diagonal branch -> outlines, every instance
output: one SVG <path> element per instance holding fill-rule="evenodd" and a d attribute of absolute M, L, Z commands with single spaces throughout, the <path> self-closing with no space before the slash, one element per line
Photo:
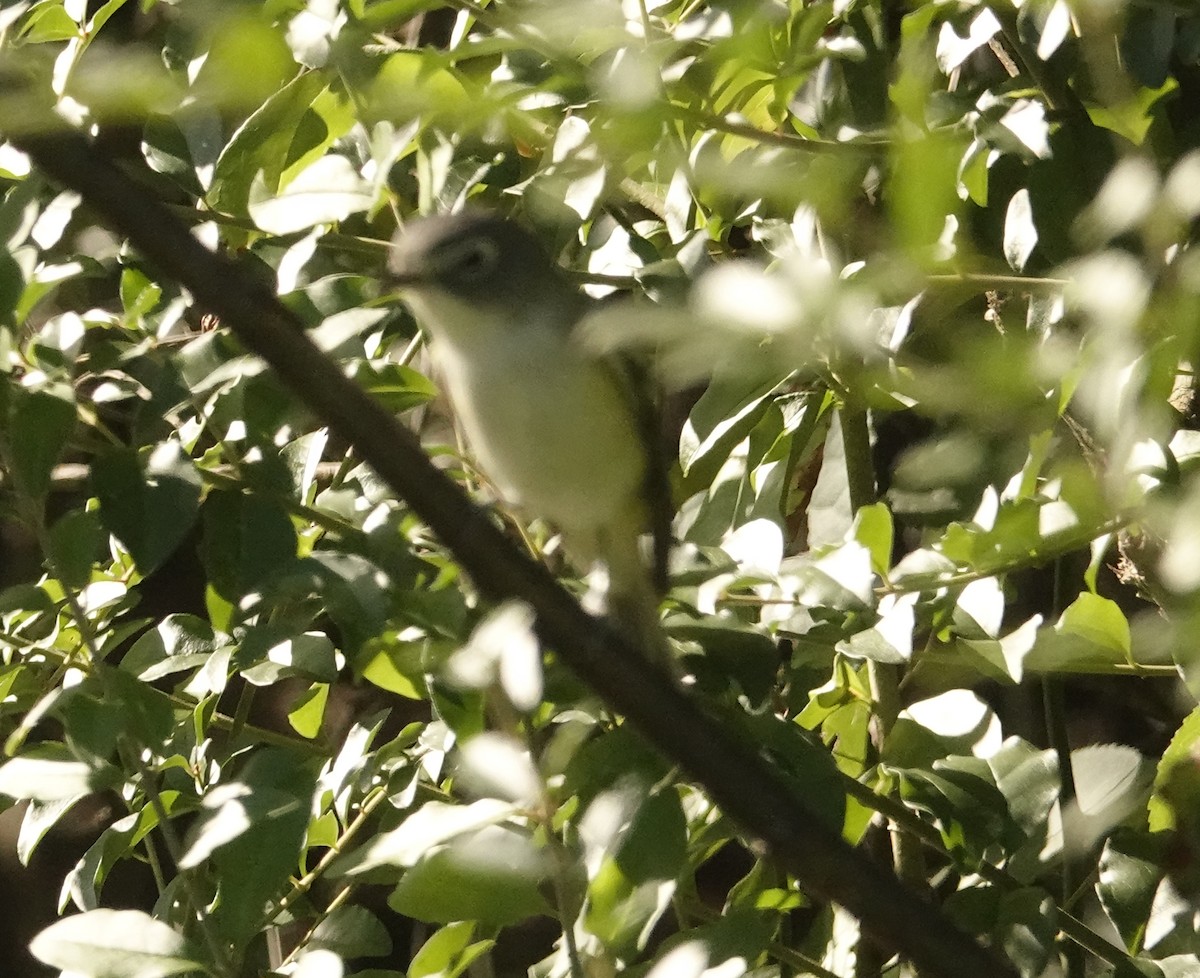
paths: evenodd
<path fill-rule="evenodd" d="M 844 841 L 840 833 L 819 818 L 787 777 L 754 744 L 712 716 L 602 621 L 587 614 L 546 569 L 519 551 L 461 489 L 435 469 L 415 439 L 383 407 L 349 379 L 308 340 L 300 323 L 264 285 L 235 263 L 204 248 L 167 209 L 77 135 L 29 136 L 12 137 L 46 175 L 80 193 L 89 205 L 167 275 L 184 284 L 201 306 L 218 315 L 246 346 L 267 361 L 296 396 L 355 449 L 443 540 L 483 593 L 492 598 L 519 598 L 536 610 L 538 633 L 580 676 L 663 753 L 688 771 L 731 818 L 760 839 L 808 891 L 844 906 L 879 943 L 898 949 L 929 977 L 1012 978 L 1011 969 L 950 923 L 943 913 Z"/>

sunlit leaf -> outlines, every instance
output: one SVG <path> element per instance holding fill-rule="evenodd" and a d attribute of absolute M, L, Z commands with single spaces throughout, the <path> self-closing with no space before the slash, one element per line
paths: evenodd
<path fill-rule="evenodd" d="M 29 947 L 33 955 L 45 963 L 90 978 L 124 978 L 135 974 L 141 978 L 158 978 L 197 970 L 201 966 L 182 935 L 164 923 L 136 910 L 113 911 L 101 909 L 67 918 L 53 924 L 35 936 Z"/>
<path fill-rule="evenodd" d="M 459 838 L 422 856 L 404 875 L 389 899 L 389 905 L 398 912 L 427 922 L 442 923 L 468 919 L 499 925 L 509 924 L 550 910 L 541 892 L 541 886 L 551 870 L 545 855 L 527 836 L 499 826 L 491 826 Z"/>

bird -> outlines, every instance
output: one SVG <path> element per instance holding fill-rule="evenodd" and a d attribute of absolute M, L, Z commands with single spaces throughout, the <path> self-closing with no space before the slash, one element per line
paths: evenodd
<path fill-rule="evenodd" d="M 569 281 L 529 229 L 494 212 L 478 209 L 411 220 L 393 237 L 388 264 L 391 281 L 427 335 L 433 366 L 448 394 L 471 454 L 501 498 L 522 513 L 546 520 L 560 532 L 569 559 L 584 573 L 600 567 L 607 578 L 605 608 L 614 625 L 658 666 L 671 670 L 669 649 L 658 614 L 669 517 L 664 518 L 666 482 L 651 401 L 639 394 L 638 375 L 618 360 L 591 350 L 580 328 L 594 303 Z M 654 569 L 644 559 L 639 538 L 651 526 L 656 537 Z"/>

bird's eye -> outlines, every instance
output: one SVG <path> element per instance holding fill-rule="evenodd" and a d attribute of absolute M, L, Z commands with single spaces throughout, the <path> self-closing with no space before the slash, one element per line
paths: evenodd
<path fill-rule="evenodd" d="M 495 270 L 499 261 L 499 248 L 495 242 L 485 238 L 474 238 L 459 245 L 444 255 L 444 267 L 447 273 L 466 282 L 475 282 L 484 278 Z"/>

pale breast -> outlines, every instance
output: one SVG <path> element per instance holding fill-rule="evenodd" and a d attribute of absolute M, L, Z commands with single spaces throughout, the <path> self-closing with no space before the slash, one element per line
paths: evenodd
<path fill-rule="evenodd" d="M 560 331 L 522 330 L 523 337 L 508 335 L 484 349 L 474 343 L 468 357 L 446 342 L 434 351 L 474 456 L 505 498 L 530 513 L 548 519 L 568 534 L 588 534 L 616 519 L 640 493 L 646 459 L 626 393 L 606 364 L 586 357 Z"/>

